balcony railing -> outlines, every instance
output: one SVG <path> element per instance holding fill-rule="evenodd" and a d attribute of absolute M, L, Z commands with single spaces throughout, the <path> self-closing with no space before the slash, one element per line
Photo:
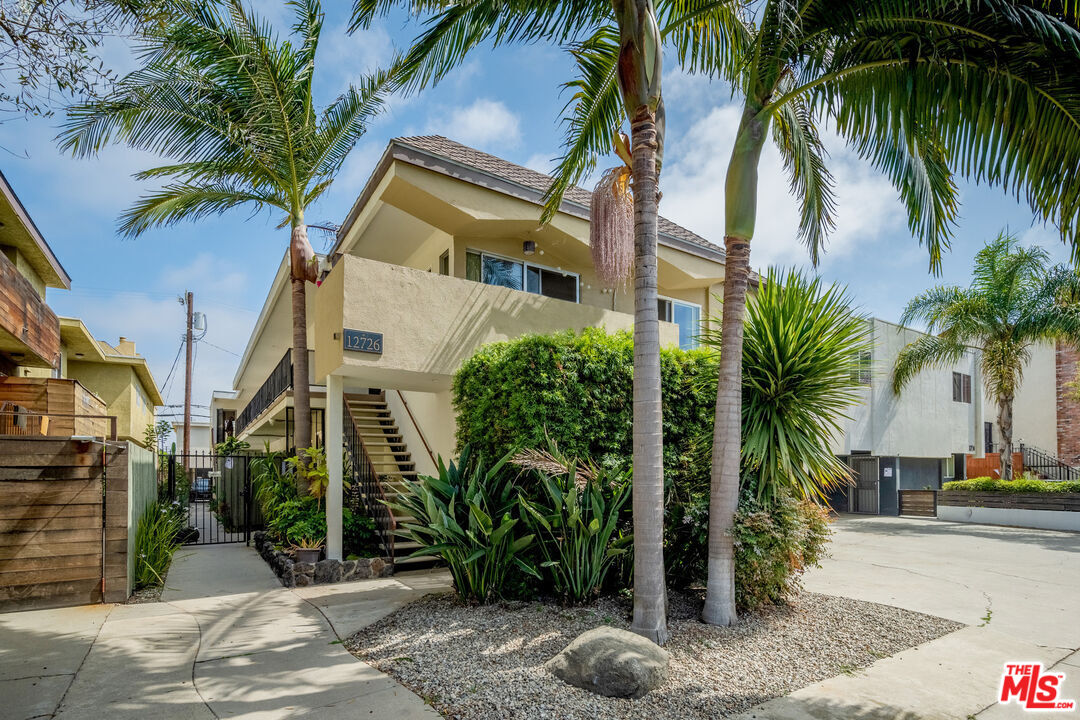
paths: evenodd
<path fill-rule="evenodd" d="M 290 347 L 247 405 L 238 416 L 235 422 L 235 433 L 239 434 L 245 429 L 287 391 L 292 388 L 293 373 L 292 358 L 292 351 Z"/>

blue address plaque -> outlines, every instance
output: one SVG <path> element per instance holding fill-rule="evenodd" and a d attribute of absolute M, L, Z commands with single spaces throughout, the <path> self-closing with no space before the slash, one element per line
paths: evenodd
<path fill-rule="evenodd" d="M 363 353 L 380 354 L 383 352 L 383 334 L 374 332 L 348 329 L 344 329 L 343 336 L 344 350 Z"/>

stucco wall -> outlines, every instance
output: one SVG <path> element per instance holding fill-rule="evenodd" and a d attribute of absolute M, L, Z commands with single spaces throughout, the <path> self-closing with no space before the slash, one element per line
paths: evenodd
<path fill-rule="evenodd" d="M 631 329 L 634 320 L 631 315 L 421 271 L 345 255 L 315 293 L 316 382 L 321 382 L 329 372 L 337 372 L 376 387 L 439 393 L 449 389 L 451 377 L 463 361 L 482 345 L 534 333 L 547 333 L 603 326 L 610 331 Z M 383 351 L 379 355 L 342 351 L 342 328 L 383 333 Z M 661 344 L 670 345 L 677 343 L 677 326 L 661 322 Z"/>
<path fill-rule="evenodd" d="M 892 391 L 892 370 L 899 352 L 909 343 L 914 341 L 922 334 L 878 319 L 873 319 L 873 338 L 872 382 L 860 392 L 860 402 L 848 410 L 849 420 L 842 421 L 843 435 L 834 440 L 834 449 L 839 455 L 855 451 L 867 451 L 875 455 L 934 458 L 944 458 L 954 453 L 967 452 L 976 441 L 978 380 L 974 353 L 970 353 L 953 367 L 928 369 L 915 377 L 898 397 Z M 954 402 L 952 396 L 952 374 L 954 370 L 972 375 L 972 403 Z"/>
<path fill-rule="evenodd" d="M 143 432 L 147 424 L 153 421 L 152 409 L 148 412 L 141 410 L 137 403 L 134 388 L 139 381 L 131 367 L 126 365 L 108 365 L 100 363 L 83 362 L 71 359 L 68 363 L 69 377 L 77 380 L 100 397 L 106 404 L 106 414 L 117 416 L 117 432 L 119 438 L 131 440 L 141 445 Z"/>
<path fill-rule="evenodd" d="M 1053 454 L 1058 452 L 1057 422 L 1056 363 L 1055 344 L 1044 343 L 1032 347 L 1030 360 L 1024 370 L 1023 380 L 1014 400 L 1013 436 L 1015 443 L 1023 442 Z M 995 442 L 1001 436 L 996 425 L 997 414 L 996 399 L 986 398 L 986 421 L 995 423 Z"/>

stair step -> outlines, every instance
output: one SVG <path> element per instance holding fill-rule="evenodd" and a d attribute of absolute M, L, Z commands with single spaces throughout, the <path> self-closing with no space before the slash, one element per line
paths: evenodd
<path fill-rule="evenodd" d="M 383 428 L 395 431 L 400 429 L 395 425 L 383 425 L 376 423 L 368 423 L 358 422 L 354 424 L 358 429 L 363 428 Z M 391 422 L 393 421 L 388 419 L 387 422 Z"/>
<path fill-rule="evenodd" d="M 385 439 L 395 438 L 402 439 L 402 435 L 398 434 L 390 434 L 366 432 L 361 432 L 360 434 L 362 438 Z M 403 442 L 394 444 L 404 444 Z"/>
<path fill-rule="evenodd" d="M 387 404 L 384 400 L 349 400 L 348 403 L 351 406 L 368 406 L 381 407 L 385 408 Z"/>

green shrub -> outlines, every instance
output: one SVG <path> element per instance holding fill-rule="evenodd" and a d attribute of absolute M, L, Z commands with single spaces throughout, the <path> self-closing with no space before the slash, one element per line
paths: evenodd
<path fill-rule="evenodd" d="M 463 599 L 483 603 L 502 597 L 508 591 L 507 579 L 515 568 L 536 578 L 540 575 L 525 559 L 525 553 L 533 543 L 534 535 L 514 533 L 519 520 L 511 515 L 517 504 L 518 492 L 511 475 L 503 471 L 509 455 L 488 468 L 466 445 L 458 462 L 446 466 L 440 456 L 438 460 L 439 477 L 420 476 L 417 482 L 405 481 L 406 490 L 397 501 L 386 504 L 394 510 L 413 518 L 416 522 L 404 522 L 397 533 L 422 545 L 412 556 L 436 555 L 446 563 L 454 580 L 455 590 Z"/>
<path fill-rule="evenodd" d="M 590 458 L 605 466 L 622 465 L 632 454 L 632 394 L 633 348 L 630 333 L 609 334 L 600 329 L 587 329 L 579 335 L 569 332 L 550 335 L 534 335 L 481 347 L 455 374 L 453 385 L 459 451 L 466 445 L 485 457 L 500 457 L 522 448 L 548 447 L 549 438 L 568 457 Z M 711 433 L 716 394 L 716 363 L 709 351 L 686 351 L 668 348 L 661 351 L 665 475 L 668 482 L 676 485 L 688 480 L 688 456 L 698 435 Z"/>
<path fill-rule="evenodd" d="M 538 539 L 538 548 L 542 558 L 541 571 L 556 595 L 567 601 L 577 603 L 593 598 L 600 590 L 609 571 L 628 551 L 631 537 L 617 535 L 621 511 L 630 496 L 631 480 L 630 471 L 599 468 L 549 453 L 531 451 L 514 457 L 514 463 L 533 471 L 538 478 L 538 491 L 533 499 L 520 492 L 518 499 L 526 523 Z"/>
<path fill-rule="evenodd" d="M 964 491 L 1010 493 L 1014 494 L 1025 493 L 1080 493 L 1080 481 L 1050 481 L 1024 478 L 1007 481 L 989 477 L 984 477 L 958 481 L 945 482 L 941 488 L 946 491 Z"/>
<path fill-rule="evenodd" d="M 829 535 L 827 511 L 812 501 L 795 499 L 788 491 L 780 490 L 773 503 L 762 504 L 751 487 L 741 492 L 734 525 L 736 601 L 740 610 L 752 610 L 763 605 L 782 602 L 798 592 L 802 572 L 809 567 L 816 566 L 824 554 Z M 707 571 L 708 493 L 698 493 L 687 502 L 672 504 L 667 511 L 665 533 L 665 553 L 669 581 L 677 588 L 704 583 Z"/>
<path fill-rule="evenodd" d="M 162 584 L 174 554 L 181 544 L 179 537 L 180 532 L 187 527 L 187 506 L 158 500 L 148 505 L 139 520 L 135 540 L 135 566 L 133 582 L 134 590 Z"/>

